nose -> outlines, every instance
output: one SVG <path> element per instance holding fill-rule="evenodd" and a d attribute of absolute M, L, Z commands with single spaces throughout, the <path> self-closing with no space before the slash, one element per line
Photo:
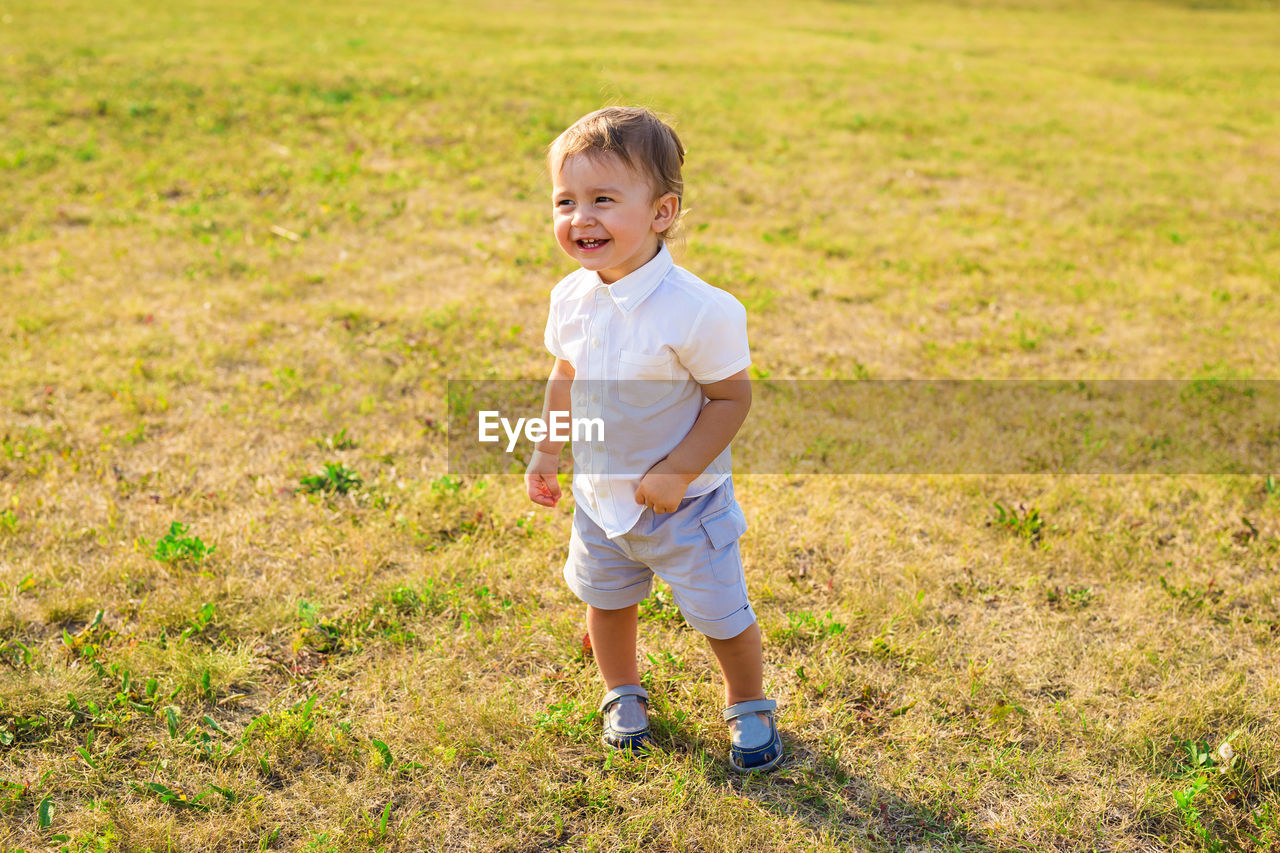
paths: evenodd
<path fill-rule="evenodd" d="M 587 207 L 583 205 L 575 206 L 573 216 L 571 222 L 574 227 L 584 227 L 594 223 L 595 219 Z"/>

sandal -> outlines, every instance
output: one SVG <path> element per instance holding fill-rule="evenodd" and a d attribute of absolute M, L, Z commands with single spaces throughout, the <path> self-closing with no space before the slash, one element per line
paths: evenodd
<path fill-rule="evenodd" d="M 769 770 L 776 766 L 784 756 L 783 745 L 775 724 L 774 715 L 777 706 L 776 701 L 765 699 L 742 702 L 730 706 L 724 710 L 723 715 L 726 722 L 749 716 L 756 719 L 744 721 L 740 726 L 731 726 L 733 741 L 730 753 L 730 763 L 734 770 L 741 773 Z M 767 731 L 763 730 L 767 722 Z"/>
<path fill-rule="evenodd" d="M 599 706 L 603 717 L 603 730 L 602 743 L 617 749 L 635 750 L 647 748 L 651 743 L 647 712 L 648 694 L 640 685 L 622 685 L 607 692 Z"/>

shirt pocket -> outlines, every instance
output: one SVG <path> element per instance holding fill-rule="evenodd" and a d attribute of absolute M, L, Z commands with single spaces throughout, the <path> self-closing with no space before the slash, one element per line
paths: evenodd
<path fill-rule="evenodd" d="M 627 350 L 620 350 L 618 360 L 618 398 L 623 404 L 633 407 L 645 408 L 656 405 L 674 389 L 674 356 L 669 353 L 656 355 Z"/>

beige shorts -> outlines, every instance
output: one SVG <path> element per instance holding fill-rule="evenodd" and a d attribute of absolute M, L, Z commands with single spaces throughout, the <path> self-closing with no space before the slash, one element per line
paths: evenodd
<path fill-rule="evenodd" d="M 709 494 L 683 500 L 675 512 L 659 514 L 647 507 L 631 531 L 612 539 L 582 510 L 575 511 L 573 529 L 564 574 L 568 586 L 581 600 L 599 609 L 620 609 L 639 603 L 650 594 L 654 574 L 671 586 L 677 606 L 688 623 L 709 638 L 724 639 L 734 638 L 757 620 L 748 599 L 738 541 L 747 525 L 729 479 Z"/>

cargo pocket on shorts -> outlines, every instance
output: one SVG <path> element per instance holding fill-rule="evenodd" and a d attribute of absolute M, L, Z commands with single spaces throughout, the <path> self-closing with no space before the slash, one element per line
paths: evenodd
<path fill-rule="evenodd" d="M 737 581 L 741 573 L 741 560 L 736 543 L 747 530 L 747 523 L 739 505 L 735 502 L 730 505 L 700 518 L 700 524 L 707 536 L 713 550 L 709 555 L 709 564 L 717 581 L 723 584 L 729 584 Z"/>

